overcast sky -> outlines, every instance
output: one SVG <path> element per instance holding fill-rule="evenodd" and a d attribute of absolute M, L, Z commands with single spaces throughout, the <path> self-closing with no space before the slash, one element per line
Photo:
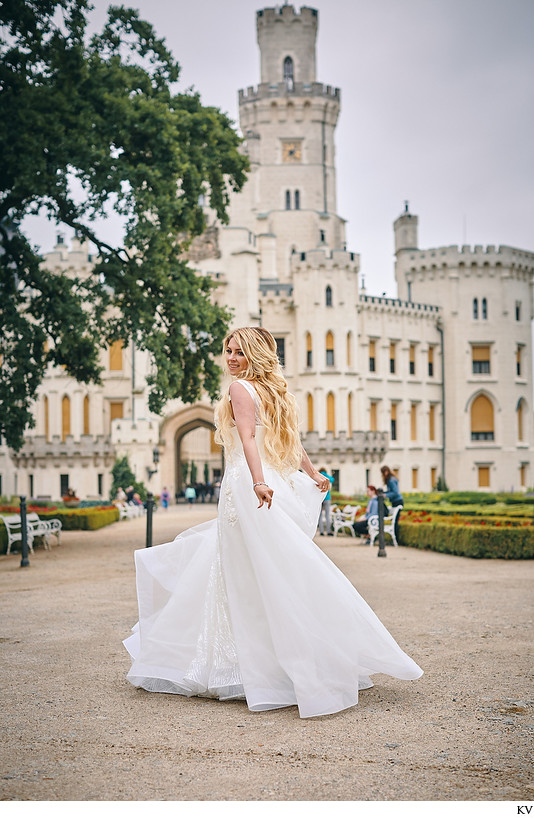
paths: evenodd
<path fill-rule="evenodd" d="M 394 294 L 392 221 L 402 212 L 404 200 L 409 200 L 411 212 L 419 215 L 420 247 L 460 244 L 503 244 L 534 251 L 534 0 L 322 0 L 309 5 L 318 9 L 317 80 L 341 88 L 341 113 L 337 130 L 338 213 L 347 220 L 348 249 L 359 253 L 368 292 Z M 195 86 L 205 104 L 218 106 L 238 124 L 237 90 L 259 82 L 259 52 L 256 41 L 256 10 L 265 6 L 253 0 L 124 0 L 155 26 L 182 67 L 180 87 Z M 100 29 L 109 2 L 93 0 L 92 19 Z M 48 240 L 41 229 L 34 234 L 45 251 L 53 245 L 53 229 Z"/>

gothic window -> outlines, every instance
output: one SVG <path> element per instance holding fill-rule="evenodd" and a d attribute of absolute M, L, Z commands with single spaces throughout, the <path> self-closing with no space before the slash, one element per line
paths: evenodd
<path fill-rule="evenodd" d="M 334 338 L 332 332 L 329 331 L 326 336 L 326 343 L 325 347 L 326 349 L 326 366 L 334 366 L 335 361 L 334 354 Z"/>
<path fill-rule="evenodd" d="M 397 404 L 393 403 L 391 406 L 390 425 L 390 434 L 391 440 L 397 440 Z"/>
<path fill-rule="evenodd" d="M 494 441 L 494 409 L 491 401 L 486 395 L 479 395 L 473 402 L 471 408 L 471 441 Z"/>
<path fill-rule="evenodd" d="M 44 432 L 46 441 L 50 441 L 49 417 L 49 398 L 45 395 L 43 400 L 44 406 Z"/>
<path fill-rule="evenodd" d="M 89 434 L 90 430 L 89 411 L 89 397 L 87 394 L 84 398 L 83 407 L 83 434 L 85 435 Z"/>
<path fill-rule="evenodd" d="M 377 431 L 377 401 L 371 401 L 370 406 L 370 431 Z"/>
<path fill-rule="evenodd" d="M 429 441 L 435 441 L 435 423 L 436 405 L 431 404 L 429 410 Z"/>
<path fill-rule="evenodd" d="M 348 417 L 348 433 L 349 437 L 352 437 L 352 422 L 353 406 L 353 402 L 352 393 L 348 393 L 348 403 L 347 407 Z"/>
<path fill-rule="evenodd" d="M 516 301 L 515 306 L 515 315 L 516 321 L 520 321 L 521 319 L 521 303 L 520 301 Z"/>
<path fill-rule="evenodd" d="M 473 301 L 473 319 L 477 320 L 479 316 L 478 305 L 478 300 L 476 297 Z"/>
<path fill-rule="evenodd" d="M 325 293 L 325 302 L 327 307 L 332 307 L 332 289 L 329 284 L 326 288 Z"/>
<path fill-rule="evenodd" d="M 415 375 L 416 371 L 415 362 L 415 345 L 411 344 L 409 348 L 409 371 L 410 375 Z"/>
<path fill-rule="evenodd" d="M 394 342 L 390 343 L 390 373 L 393 374 L 395 373 L 395 356 L 396 346 Z"/>
<path fill-rule="evenodd" d="M 369 372 L 375 372 L 376 368 L 376 340 L 369 340 Z"/>
<path fill-rule="evenodd" d="M 518 344 L 516 351 L 516 376 L 520 377 L 522 373 L 522 346 Z"/>
<path fill-rule="evenodd" d="M 329 392 L 327 396 L 326 406 L 327 412 L 327 431 L 335 433 L 335 398 L 333 393 Z"/>
<path fill-rule="evenodd" d="M 516 410 L 517 420 L 517 437 L 518 441 L 524 441 L 524 409 L 525 403 L 523 399 L 519 399 Z"/>
<path fill-rule="evenodd" d="M 412 489 L 416 490 L 418 487 L 418 468 L 413 466 L 412 471 Z"/>
<path fill-rule="evenodd" d="M 428 376 L 431 377 L 434 375 L 434 348 L 433 346 L 429 346 L 428 351 Z"/>
<path fill-rule="evenodd" d="M 285 207 L 286 211 L 291 209 L 291 192 L 288 190 L 286 190 L 285 197 Z"/>
<path fill-rule="evenodd" d="M 288 90 L 293 90 L 294 86 L 294 66 L 292 58 L 290 56 L 286 56 L 283 67 L 284 75 L 284 81 Z"/>
<path fill-rule="evenodd" d="M 277 349 L 277 353 L 280 365 L 283 367 L 285 366 L 285 338 L 275 338 Z"/>
<path fill-rule="evenodd" d="M 347 334 L 347 366 L 350 367 L 352 366 L 352 333 L 350 330 Z"/>
<path fill-rule="evenodd" d="M 314 430 L 314 404 L 313 395 L 310 393 L 308 393 L 307 398 L 307 431 L 310 432 Z"/>
<path fill-rule="evenodd" d="M 306 335 L 306 367 L 313 367 L 313 354 L 312 337 L 309 331 Z"/>
<path fill-rule="evenodd" d="M 69 396 L 64 396 L 62 400 L 62 441 L 65 441 L 67 436 L 71 434 L 71 404 Z"/>
<path fill-rule="evenodd" d="M 410 410 L 411 435 L 411 440 L 416 442 L 417 438 L 417 404 L 412 402 Z"/>
<path fill-rule="evenodd" d="M 488 317 L 487 303 L 487 299 L 483 297 L 482 302 L 482 319 L 487 319 Z"/>
<path fill-rule="evenodd" d="M 295 190 L 294 195 L 294 209 L 296 210 L 300 210 L 300 192 L 299 190 Z"/>

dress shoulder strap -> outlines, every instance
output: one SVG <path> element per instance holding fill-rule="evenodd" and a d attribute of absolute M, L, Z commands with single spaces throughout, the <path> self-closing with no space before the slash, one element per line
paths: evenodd
<path fill-rule="evenodd" d="M 251 383 L 243 379 L 237 379 L 234 383 L 238 383 L 245 387 L 255 402 L 256 403 L 260 400 L 257 392 Z M 230 399 L 231 399 L 230 393 L 229 395 Z"/>

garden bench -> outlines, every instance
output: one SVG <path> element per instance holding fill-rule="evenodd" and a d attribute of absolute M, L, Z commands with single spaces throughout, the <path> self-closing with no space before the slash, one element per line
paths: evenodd
<path fill-rule="evenodd" d="M 388 534 L 390 535 L 395 546 L 399 546 L 395 534 L 395 524 L 397 517 L 403 508 L 401 505 L 396 507 L 393 507 L 391 515 L 384 516 L 384 534 Z M 371 515 L 368 521 L 368 528 L 370 540 L 371 547 L 379 533 L 379 520 L 378 515 Z"/>
<path fill-rule="evenodd" d="M 340 530 L 348 529 L 351 536 L 355 536 L 353 525 L 355 518 L 361 507 L 347 505 L 342 509 L 336 508 L 333 513 L 332 517 L 333 533 L 335 537 Z"/>
<path fill-rule="evenodd" d="M 22 532 L 21 519 L 20 515 L 13 515 L 5 516 L 1 515 L 0 518 L 3 522 L 5 526 L 8 538 L 7 550 L 6 554 L 9 554 L 13 543 L 20 541 L 22 544 Z M 28 538 L 27 536 L 29 550 L 33 553 L 33 538 L 34 536 L 32 527 L 28 524 Z"/>
<path fill-rule="evenodd" d="M 49 544 L 50 536 L 53 535 L 56 537 L 58 545 L 60 544 L 60 537 L 62 526 L 60 519 L 42 520 L 40 519 L 37 513 L 28 513 L 27 518 L 28 522 L 34 530 L 34 537 L 40 536 L 44 538 L 46 548 L 49 548 Z"/>

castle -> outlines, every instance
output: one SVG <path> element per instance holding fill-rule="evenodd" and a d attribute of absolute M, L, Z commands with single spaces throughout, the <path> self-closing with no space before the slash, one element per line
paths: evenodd
<path fill-rule="evenodd" d="M 520 490 L 534 485 L 533 373 L 531 324 L 534 314 L 534 253 L 509 247 L 418 247 L 418 218 L 406 206 L 394 223 L 398 299 L 370 295 L 359 282 L 359 256 L 345 247 L 344 221 L 336 212 L 335 130 L 340 108 L 340 90 L 317 81 L 315 63 L 318 14 L 313 8 L 285 6 L 257 11 L 257 32 L 261 58 L 261 84 L 239 92 L 240 124 L 252 171 L 242 193 L 232 195 L 229 226 L 222 226 L 207 209 L 208 229 L 192 243 L 189 258 L 199 275 L 211 276 L 217 284 L 214 299 L 234 308 L 234 326 L 263 325 L 275 335 L 285 374 L 301 410 L 303 443 L 316 467 L 326 466 L 342 493 L 363 492 L 368 483 L 380 484 L 379 466 L 385 462 L 399 475 L 402 491 L 429 491 L 440 482 L 452 489 Z M 143 352 L 117 343 L 101 357 L 106 369 L 102 386 L 80 385 L 57 368 L 48 371 L 35 402 L 36 429 L 30 430 L 18 455 L 0 447 L 0 492 L 57 497 L 72 486 L 81 497 L 108 498 L 114 458 L 127 454 L 138 478 L 157 494 L 164 486 L 177 493 L 188 479 L 217 481 L 223 470 L 222 454 L 213 439 L 214 408 L 207 399 L 193 406 L 171 400 L 160 418 L 148 412 L 145 375 L 150 363 Z M 88 271 L 92 263 L 87 246 L 74 239 L 69 251 L 59 236 L 57 246 L 44 260 L 49 269 Z"/>

